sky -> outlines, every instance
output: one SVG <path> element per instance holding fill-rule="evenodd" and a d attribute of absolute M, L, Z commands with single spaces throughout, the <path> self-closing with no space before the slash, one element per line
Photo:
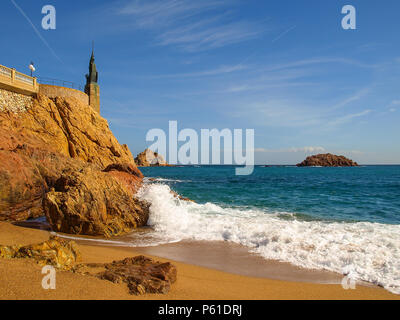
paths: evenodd
<path fill-rule="evenodd" d="M 179 129 L 255 129 L 255 159 L 257 164 L 295 164 L 312 154 L 329 152 L 344 155 L 363 164 L 400 164 L 400 43 L 398 34 L 400 25 L 400 2 L 396 0 L 337 0 L 331 1 L 309 0 L 296 1 L 290 0 L 257 1 L 253 0 L 119 0 L 115 1 L 81 0 L 1 0 L 0 21 L 1 39 L 0 64 L 29 74 L 28 65 L 33 60 L 37 70 L 34 76 L 61 79 L 84 86 L 93 39 L 101 93 L 101 115 L 107 119 L 113 132 L 120 142 L 128 144 L 134 156 L 153 143 L 145 141 L 149 129 L 160 128 L 168 132 L 168 121 L 177 120 Z M 356 8 L 356 30 L 342 29 L 342 6 L 351 4 Z M 42 29 L 43 5 L 53 5 L 56 10 L 56 30 Z"/>

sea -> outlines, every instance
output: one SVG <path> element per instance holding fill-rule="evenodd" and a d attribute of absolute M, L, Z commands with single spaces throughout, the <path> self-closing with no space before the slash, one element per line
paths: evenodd
<path fill-rule="evenodd" d="M 148 226 L 120 239 L 99 241 L 118 246 L 149 247 L 188 241 L 210 242 L 210 251 L 215 240 L 242 246 L 252 255 L 256 255 L 270 261 L 284 262 L 304 269 L 328 271 L 344 275 L 355 281 L 365 282 L 380 286 L 395 294 L 400 294 L 400 166 L 382 166 L 332 167 L 260 166 L 256 166 L 251 176 L 235 176 L 235 166 L 187 166 L 139 168 L 145 176 L 143 187 L 138 191 L 138 198 L 150 202 L 150 214 Z M 181 200 L 175 193 L 194 201 Z"/>
<path fill-rule="evenodd" d="M 180 167 L 159 167 L 141 168 L 146 182 L 139 192 L 139 197 L 151 203 L 149 223 L 151 228 L 140 237 L 134 237 L 143 241 L 135 245 L 149 246 L 186 240 L 221 241 L 243 245 L 250 252 L 269 260 L 287 262 L 302 268 L 331 271 L 342 274 L 357 281 L 364 281 L 378 285 L 396 294 L 400 294 L 400 166 L 319 167 L 271 166 L 256 166 L 251 176 L 235 176 L 235 166 L 184 166 Z M 194 201 L 190 202 L 178 199 L 171 190 Z"/>

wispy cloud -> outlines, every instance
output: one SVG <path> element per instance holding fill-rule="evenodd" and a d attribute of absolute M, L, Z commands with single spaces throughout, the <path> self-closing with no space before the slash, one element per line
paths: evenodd
<path fill-rule="evenodd" d="M 186 73 L 167 74 L 161 75 L 155 75 L 149 77 L 151 78 L 186 78 L 201 77 L 212 76 L 230 73 L 247 69 L 247 66 L 241 65 L 235 65 L 233 66 L 222 66 L 212 69 L 202 71 Z"/>
<path fill-rule="evenodd" d="M 311 131 L 316 129 L 320 130 L 329 130 L 336 129 L 341 126 L 354 121 L 371 113 L 373 111 L 369 109 L 354 113 L 342 114 L 344 113 L 332 113 L 328 108 L 321 105 L 316 102 L 312 104 L 294 100 L 273 99 L 262 102 L 238 102 L 235 106 L 229 110 L 229 115 L 238 118 L 247 120 L 257 126 L 262 126 L 288 128 L 303 128 Z"/>
<path fill-rule="evenodd" d="M 341 125 L 349 122 L 356 118 L 362 117 L 367 115 L 371 113 L 371 110 L 364 110 L 364 111 L 357 113 L 350 114 L 343 116 L 337 118 L 329 122 L 328 125 L 331 126 Z"/>
<path fill-rule="evenodd" d="M 281 64 L 277 64 L 273 66 L 269 66 L 265 67 L 265 71 L 271 71 L 288 69 L 302 67 L 312 65 L 316 65 L 327 64 L 331 66 L 337 64 L 337 65 L 342 64 L 349 65 L 361 68 L 373 69 L 379 67 L 379 65 L 370 64 L 366 64 L 359 61 L 353 59 L 333 57 L 317 57 L 315 58 L 297 60 L 286 63 Z"/>
<path fill-rule="evenodd" d="M 61 63 L 62 61 L 49 44 L 41 34 L 31 20 L 24 11 L 15 1 L 16 0 L 11 0 L 12 3 L 21 14 L 27 21 L 30 25 L 36 34 L 39 38 L 46 46 L 50 51 L 55 58 L 57 58 Z"/>
<path fill-rule="evenodd" d="M 330 110 L 336 110 L 344 107 L 347 105 L 351 104 L 351 103 L 359 100 L 365 96 L 370 92 L 369 88 L 365 88 L 358 91 L 354 94 L 349 97 L 346 98 L 332 107 L 331 108 Z"/>
<path fill-rule="evenodd" d="M 290 127 L 294 128 L 316 126 L 320 125 L 323 121 L 321 114 L 315 112 L 315 110 L 306 104 L 289 100 L 277 99 L 266 100 L 268 101 L 256 102 L 238 102 L 233 110 L 229 109 L 229 115 L 237 118 L 250 120 L 252 122 L 256 125 L 274 127 Z"/>
<path fill-rule="evenodd" d="M 157 28 L 161 26 L 163 27 L 173 25 L 177 22 L 193 18 L 193 17 L 210 10 L 214 10 L 224 5 L 224 1 L 195 1 L 173 0 L 147 0 L 145 1 L 135 0 L 133 1 L 127 1 L 121 8 L 117 10 L 118 14 L 135 16 L 137 25 L 143 28 Z"/>
<path fill-rule="evenodd" d="M 207 0 L 199 1 L 177 0 L 149 1 L 130 1 L 117 11 L 117 15 L 133 17 L 137 27 L 143 29 L 151 31 L 155 33 L 155 40 L 157 45 L 166 46 L 172 45 L 183 49 L 187 51 L 199 51 L 222 47 L 228 45 L 245 41 L 256 38 L 265 32 L 265 27 L 260 23 L 244 20 L 240 21 L 231 19 L 232 6 L 234 2 Z"/>
<path fill-rule="evenodd" d="M 327 150 L 323 147 L 318 146 L 314 147 L 312 146 L 308 146 L 306 147 L 300 147 L 295 148 L 295 147 L 283 149 L 272 149 L 258 148 L 254 150 L 255 152 L 272 153 L 309 153 L 324 152 Z"/>
<path fill-rule="evenodd" d="M 275 38 L 272 40 L 272 44 L 273 43 L 277 41 L 283 37 L 288 33 L 296 28 L 296 26 L 293 26 L 291 27 L 280 34 Z"/>

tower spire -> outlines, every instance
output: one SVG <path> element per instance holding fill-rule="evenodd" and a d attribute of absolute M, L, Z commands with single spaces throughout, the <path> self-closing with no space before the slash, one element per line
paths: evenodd
<path fill-rule="evenodd" d="M 89 103 L 92 108 L 98 112 L 100 112 L 100 89 L 97 82 L 98 82 L 98 73 L 95 62 L 94 55 L 94 41 L 92 41 L 92 52 L 89 65 L 89 74 L 86 75 L 86 81 L 85 92 L 89 97 Z"/>

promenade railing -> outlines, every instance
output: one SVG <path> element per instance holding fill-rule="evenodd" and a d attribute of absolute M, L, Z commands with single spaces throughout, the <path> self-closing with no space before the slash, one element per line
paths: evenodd
<path fill-rule="evenodd" d="M 38 83 L 42 84 L 46 84 L 58 86 L 63 87 L 68 87 L 74 89 L 81 90 L 79 91 L 84 91 L 84 87 L 73 82 L 69 81 L 62 80 L 58 79 L 43 77 L 38 77 L 37 79 Z"/>

